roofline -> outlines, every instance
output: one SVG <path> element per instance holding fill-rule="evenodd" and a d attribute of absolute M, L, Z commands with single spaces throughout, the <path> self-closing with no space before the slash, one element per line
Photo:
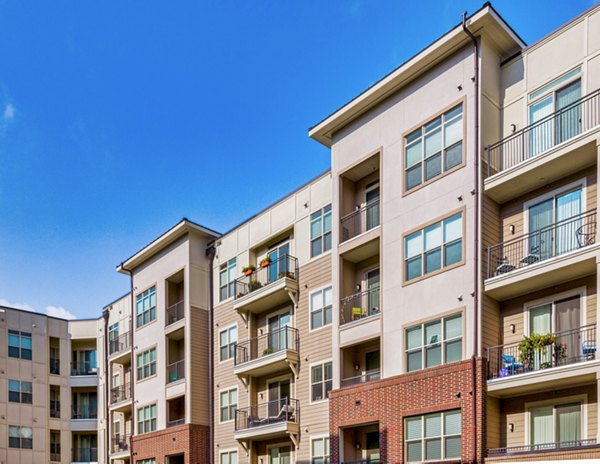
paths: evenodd
<path fill-rule="evenodd" d="M 381 87 L 385 84 L 387 79 L 392 80 L 395 74 L 408 71 L 411 67 L 416 65 L 420 59 L 425 58 L 421 55 L 434 50 L 441 45 L 440 43 L 451 35 L 462 31 L 462 21 L 445 33 L 368 87 L 363 91 L 320 121 L 316 124 L 309 128 L 308 132 L 310 137 L 329 147 L 331 142 L 326 140 L 326 136 L 321 132 L 325 130 L 324 126 L 333 124 L 336 119 L 340 118 L 353 110 L 351 106 L 363 97 L 368 98 L 369 94 L 373 94 Z M 489 1 L 482 5 L 482 7 L 466 18 L 468 22 L 488 9 L 490 13 L 496 20 L 507 32 L 519 46 L 525 47 L 526 43 L 519 35 L 495 9 Z M 358 114 L 348 116 L 347 120 L 341 122 L 339 126 L 328 132 L 332 132 L 340 129 L 348 124 L 357 117 L 370 109 L 372 106 L 377 104 L 378 100 L 373 103 L 367 104 L 366 108 L 356 110 Z"/>
<path fill-rule="evenodd" d="M 126 297 L 127 296 L 131 295 L 131 293 L 129 290 L 128 292 L 113 300 L 107 304 L 102 307 L 103 311 L 114 304 L 118 301 Z"/>
<path fill-rule="evenodd" d="M 67 319 L 55 316 L 52 316 L 42 312 L 33 310 L 28 310 L 4 305 L 0 305 L 0 310 L 6 310 L 17 311 L 29 314 L 37 315 L 38 316 L 42 316 L 49 319 L 53 319 L 70 323 L 74 322 L 87 321 L 96 321 L 100 319 L 100 317 L 96 318 L 83 318 Z"/>

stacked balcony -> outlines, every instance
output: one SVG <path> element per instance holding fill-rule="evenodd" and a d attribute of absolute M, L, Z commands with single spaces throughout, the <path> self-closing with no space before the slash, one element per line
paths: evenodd
<path fill-rule="evenodd" d="M 284 437 L 290 435 L 295 435 L 299 433 L 300 405 L 298 400 L 286 397 L 281 399 L 266 402 L 258 404 L 245 408 L 237 409 L 235 413 L 235 428 L 234 435 L 236 439 L 241 440 L 258 439 L 262 440 L 267 439 Z"/>

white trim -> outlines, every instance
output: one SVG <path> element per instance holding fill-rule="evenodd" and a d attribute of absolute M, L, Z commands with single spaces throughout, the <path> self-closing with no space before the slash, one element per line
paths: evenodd
<path fill-rule="evenodd" d="M 271 401 L 269 398 L 269 384 L 282 381 L 289 380 L 290 384 L 290 399 L 297 399 L 296 394 L 296 386 L 295 377 L 292 372 L 288 374 L 283 374 L 278 376 L 265 379 L 265 387 L 266 389 L 264 393 L 266 397 L 263 402 L 267 402 Z M 260 391 L 257 391 L 257 395 L 261 393 Z"/>
<path fill-rule="evenodd" d="M 316 435 L 309 435 L 309 463 L 311 463 L 312 464 L 314 456 L 313 455 L 313 448 L 312 444 L 314 440 L 321 440 L 325 439 L 325 438 L 329 440 L 329 451 L 327 455 L 322 457 L 329 457 L 330 459 L 331 451 L 331 439 L 329 435 L 327 434 L 318 434 Z M 318 457 L 321 458 L 321 456 Z"/>
<path fill-rule="evenodd" d="M 328 282 L 327 284 L 313 289 L 309 291 L 308 298 L 308 325 L 309 333 L 316 332 L 333 325 L 333 312 L 335 307 L 333 297 L 333 287 L 332 282 Z M 321 325 L 321 326 L 316 328 L 312 328 L 312 295 L 318 292 L 322 292 L 331 287 L 332 295 L 332 315 L 332 319 L 330 323 Z M 321 310 L 325 309 L 323 307 Z"/>
<path fill-rule="evenodd" d="M 280 448 L 289 447 L 290 449 L 290 462 L 295 462 L 295 447 L 292 443 L 284 441 L 283 442 L 275 443 L 276 444 L 267 445 L 266 450 L 267 448 L 267 457 L 266 455 L 267 464 L 271 464 L 270 455 L 270 450 L 274 448 Z"/>
<path fill-rule="evenodd" d="M 237 460 L 238 464 L 239 464 L 239 460 L 240 456 L 239 448 L 229 448 L 227 449 L 219 450 L 218 456 L 219 454 L 219 459 L 217 464 L 221 464 L 221 456 L 224 454 L 230 454 L 234 452 L 237 454 Z"/>
<path fill-rule="evenodd" d="M 221 356 L 220 353 L 221 349 L 220 340 L 220 336 L 222 332 L 226 331 L 228 332 L 232 327 L 236 327 L 236 339 L 235 343 L 238 344 L 239 340 L 239 330 L 238 323 L 236 322 L 223 328 L 219 328 L 217 335 L 218 357 L 218 364 L 220 365 L 231 361 L 235 359 L 235 355 L 224 360 L 221 360 Z M 231 345 L 229 342 L 227 346 Z"/>
<path fill-rule="evenodd" d="M 581 63 L 570 67 L 566 70 L 547 80 L 543 83 L 536 86 L 534 89 L 530 90 L 526 93 L 527 109 L 532 105 L 537 103 L 548 96 L 576 81 L 577 80 L 582 80 L 581 86 L 582 94 L 584 90 L 582 77 L 583 75 L 583 62 Z M 571 72 L 577 70 L 575 69 L 580 68 L 579 74 L 575 75 L 559 84 L 555 84 L 552 88 L 548 90 L 544 93 L 539 95 L 536 99 L 532 100 L 529 99 L 530 95 L 540 90 L 545 86 L 548 85 L 554 81 Z M 527 120 L 530 125 L 532 121 Z M 527 111 L 528 115 L 529 117 L 529 111 Z"/>
<path fill-rule="evenodd" d="M 583 286 L 575 288 L 534 300 L 523 303 L 524 325 L 524 334 L 522 335 L 530 336 L 530 309 L 546 304 L 552 304 L 553 308 L 552 317 L 554 317 L 554 304 L 556 301 L 579 295 L 581 299 L 580 308 L 581 314 L 580 316 L 581 326 L 587 325 L 587 286 Z M 550 321 L 553 326 L 555 321 Z"/>
<path fill-rule="evenodd" d="M 236 390 L 236 395 L 237 399 L 236 406 L 236 410 L 238 410 L 240 397 L 239 393 L 239 389 L 237 385 L 236 386 L 226 387 L 218 390 L 218 414 L 219 418 L 218 419 L 219 424 L 224 424 L 233 422 L 235 420 L 235 416 L 226 421 L 221 421 L 221 408 L 222 410 L 221 397 L 222 393 L 226 392 L 229 393 L 234 390 Z M 230 408 L 231 405 L 227 406 Z"/>
<path fill-rule="evenodd" d="M 332 365 L 332 391 L 333 389 L 333 358 L 327 358 L 322 360 L 316 361 L 309 363 L 308 376 L 308 387 L 309 405 L 323 404 L 329 401 L 329 400 L 325 394 L 324 399 L 315 401 L 312 400 L 312 367 L 320 365 L 322 366 L 330 361 Z"/>
<path fill-rule="evenodd" d="M 277 316 L 278 317 L 284 314 L 289 313 L 290 317 L 290 323 L 285 327 L 290 327 L 295 328 L 296 324 L 295 323 L 295 318 L 294 305 L 290 305 L 275 311 L 271 312 L 265 314 L 265 321 L 266 325 L 263 333 L 262 333 L 257 336 L 270 333 L 269 328 L 269 319 Z M 278 330 L 282 328 L 280 326 Z"/>

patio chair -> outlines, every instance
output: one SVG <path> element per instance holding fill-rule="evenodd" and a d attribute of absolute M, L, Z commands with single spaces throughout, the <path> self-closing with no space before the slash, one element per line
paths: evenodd
<path fill-rule="evenodd" d="M 528 254 L 521 259 L 520 263 L 528 265 L 533 264 L 540 261 L 541 260 L 540 249 L 540 245 L 536 245 L 538 246 L 531 247 Z"/>
<path fill-rule="evenodd" d="M 507 373 L 507 375 L 513 375 L 517 373 L 517 371 L 521 370 L 525 367 L 523 364 L 516 361 L 515 356 L 511 355 L 502 355 L 502 361 L 503 367 Z"/>
<path fill-rule="evenodd" d="M 352 307 L 352 320 L 357 320 L 366 317 L 366 308 L 356 307 Z"/>
<path fill-rule="evenodd" d="M 582 344 L 582 354 L 585 359 L 593 359 L 595 358 L 596 348 L 596 343 L 593 341 L 583 341 Z"/>
<path fill-rule="evenodd" d="M 596 222 L 591 222 L 581 226 L 576 230 L 576 234 L 578 245 L 581 248 L 595 243 L 596 233 Z"/>
<path fill-rule="evenodd" d="M 508 273 L 516 269 L 516 266 L 513 265 L 509 263 L 507 257 L 502 257 L 504 258 L 497 258 L 498 264 L 495 271 L 496 275 L 500 275 L 503 274 Z"/>

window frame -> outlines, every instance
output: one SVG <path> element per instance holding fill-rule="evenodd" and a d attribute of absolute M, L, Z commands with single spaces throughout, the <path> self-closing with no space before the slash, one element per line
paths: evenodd
<path fill-rule="evenodd" d="M 157 370 L 156 372 L 157 359 L 156 354 L 157 350 L 155 345 L 142 351 L 136 353 L 136 383 L 152 377 L 156 376 Z M 154 359 L 144 364 L 144 354 L 154 351 Z M 147 367 L 151 373 L 145 374 L 145 368 Z M 140 369 L 142 369 L 143 376 L 140 378 Z M 143 364 L 140 365 L 139 362 L 140 357 L 141 357 Z"/>
<path fill-rule="evenodd" d="M 136 408 L 136 430 L 138 435 L 154 432 L 157 430 L 157 415 L 158 417 L 157 402 L 149 404 Z M 154 416 L 150 415 L 148 419 L 144 418 L 144 419 L 140 421 L 140 412 L 148 410 L 151 415 L 154 407 Z M 139 426 L 143 423 L 143 427 Z M 146 426 L 147 422 L 148 428 Z"/>
<path fill-rule="evenodd" d="M 8 427 L 8 448 L 17 449 L 33 449 L 33 427 L 22 426 L 10 425 Z M 11 429 L 18 429 L 18 437 L 11 436 Z M 23 436 L 23 430 L 29 430 L 29 436 L 32 438 L 27 438 Z M 11 446 L 11 439 L 13 444 L 15 438 L 19 441 L 17 446 Z M 24 442 L 24 440 L 30 440 L 27 442 L 25 442 L 26 445 L 28 444 L 29 446 L 24 446 Z"/>
<path fill-rule="evenodd" d="M 321 208 L 311 213 L 309 217 L 309 236 L 310 258 L 314 258 L 323 254 L 331 250 L 332 246 L 333 211 L 331 202 Z M 320 222 L 320 229 L 319 234 L 314 237 L 312 231 L 313 227 L 313 223 Z M 320 241 L 319 252 L 317 253 L 313 253 L 313 243 L 318 241 Z M 325 231 L 325 217 L 329 218 L 329 229 Z M 329 241 L 329 245 L 327 248 L 327 238 Z"/>
<path fill-rule="evenodd" d="M 309 325 L 310 331 L 316 331 L 331 325 L 333 321 L 333 286 L 329 284 L 314 290 L 310 291 L 309 296 Z M 323 306 L 317 309 L 313 309 L 313 295 L 318 294 L 316 293 L 321 293 L 321 297 L 323 304 Z M 321 314 L 321 319 L 322 323 L 318 326 L 313 326 L 313 314 L 318 313 L 319 311 Z M 325 305 L 325 293 L 328 289 L 331 294 L 331 305 Z M 327 311 L 329 311 L 330 318 L 329 322 L 325 322 Z"/>
<path fill-rule="evenodd" d="M 142 291 L 137 294 L 135 298 L 135 317 L 136 329 L 139 329 L 157 320 L 157 287 L 155 283 L 153 285 Z M 138 312 L 138 304 L 142 303 L 142 309 L 143 307 L 143 301 L 147 298 L 151 301 L 151 297 L 152 293 L 154 296 L 154 306 L 149 306 L 146 310 L 144 309 L 140 312 Z M 144 322 L 145 314 L 148 314 L 148 320 Z M 140 322 L 140 317 L 141 319 L 141 325 Z"/>
<path fill-rule="evenodd" d="M 226 300 L 235 296 L 235 282 L 237 278 L 237 257 L 234 257 L 219 265 L 218 281 L 217 283 L 219 291 L 219 302 L 227 301 Z M 224 285 L 221 285 L 221 276 L 224 272 L 227 276 L 228 280 Z M 223 290 L 227 291 L 226 292 L 225 297 L 223 294 Z"/>
<path fill-rule="evenodd" d="M 331 456 L 330 439 L 330 435 L 323 435 L 319 436 L 310 436 L 310 455 L 309 459 L 311 464 L 329 464 Z M 316 441 L 323 441 L 323 447 L 325 454 L 321 456 L 314 456 L 314 448 L 313 443 Z"/>
<path fill-rule="evenodd" d="M 18 331 L 19 330 L 8 329 L 7 344 L 8 353 L 8 357 L 25 360 L 32 360 L 33 347 L 32 338 L 32 333 L 28 332 Z M 11 345 L 11 337 L 18 337 L 18 346 Z M 28 339 L 29 341 L 30 348 L 23 348 L 23 341 Z M 19 352 L 16 354 L 11 354 L 11 347 L 14 353 L 15 348 Z"/>
<path fill-rule="evenodd" d="M 33 390 L 33 386 L 32 382 L 13 379 L 8 379 L 8 402 L 15 403 L 28 404 L 32 404 Z M 23 384 L 29 384 L 29 392 L 23 392 Z M 18 395 L 18 400 L 11 400 L 11 393 Z M 11 382 L 14 386 L 15 383 L 18 384 L 18 390 L 11 389 Z M 28 399 L 28 401 L 24 401 L 24 399 Z"/>
<path fill-rule="evenodd" d="M 333 363 L 331 359 L 327 359 L 310 364 L 309 390 L 310 398 L 309 404 L 313 404 L 322 403 L 329 400 L 327 395 L 333 388 Z M 320 385 L 322 389 L 322 393 L 323 397 L 320 399 L 314 399 L 313 392 L 313 387 L 319 385 Z M 313 370 L 320 367 L 321 371 L 321 380 L 313 383 Z M 328 363 L 330 366 L 331 378 L 326 380 L 325 376 L 325 367 Z M 329 384 L 329 390 L 328 387 L 328 382 Z"/>
<path fill-rule="evenodd" d="M 223 389 L 219 391 L 219 423 L 227 423 L 235 421 L 236 411 L 238 407 L 239 401 L 239 393 L 237 385 L 236 387 L 232 387 Z M 234 404 L 231 400 L 231 394 L 235 391 L 236 400 Z M 223 405 L 223 396 L 226 395 L 228 399 L 228 404 Z M 223 421 L 223 413 L 226 409 L 228 418 Z"/>
<path fill-rule="evenodd" d="M 223 464 L 223 457 L 227 455 L 227 464 L 231 464 L 231 455 L 234 454 L 236 455 L 236 464 L 240 463 L 239 462 L 239 454 L 237 449 L 230 449 L 226 450 L 223 450 L 219 452 L 219 463 L 217 464 Z"/>
<path fill-rule="evenodd" d="M 218 335 L 219 351 L 219 362 L 225 362 L 235 358 L 236 354 L 236 349 L 238 341 L 238 328 L 237 324 L 233 324 L 221 330 Z M 227 337 L 227 342 L 225 345 L 221 345 L 221 337 L 224 332 Z M 232 329 L 235 329 L 235 341 L 231 342 L 231 335 Z M 227 357 L 223 358 L 222 355 L 222 350 L 227 348 Z"/>
<path fill-rule="evenodd" d="M 532 445 L 531 434 L 531 410 L 534 409 L 546 406 L 553 406 L 553 439 L 556 439 L 557 435 L 556 418 L 556 408 L 558 407 L 580 402 L 581 426 L 581 440 L 585 440 L 589 436 L 588 423 L 588 395 L 584 393 L 585 394 L 579 394 L 545 400 L 531 402 L 527 402 L 524 404 L 525 416 L 525 429 L 524 431 L 526 444 L 530 446 Z"/>
<path fill-rule="evenodd" d="M 403 436 L 404 462 L 408 463 L 413 462 L 417 463 L 422 462 L 438 462 L 448 460 L 460 460 L 462 453 L 462 418 L 463 420 L 462 410 L 460 408 L 442 411 L 435 411 L 424 414 L 409 416 L 403 418 L 403 423 L 404 431 Z M 429 416 L 434 416 L 440 414 L 440 427 L 441 431 L 440 435 L 426 437 L 425 433 L 425 418 Z M 457 411 L 460 415 L 460 423 L 461 429 L 460 434 L 446 434 L 445 418 L 447 414 L 456 413 Z M 448 438 L 456 438 L 460 436 L 461 444 L 460 456 L 456 457 L 445 457 L 445 443 Z M 438 459 L 426 459 L 426 445 L 427 441 L 433 439 L 440 439 L 440 445 L 441 457 Z M 419 439 L 409 439 L 407 422 L 416 418 L 420 419 L 421 425 L 421 434 Z M 417 461 L 409 461 L 408 456 L 408 443 L 414 443 L 421 442 L 421 459 Z"/>

